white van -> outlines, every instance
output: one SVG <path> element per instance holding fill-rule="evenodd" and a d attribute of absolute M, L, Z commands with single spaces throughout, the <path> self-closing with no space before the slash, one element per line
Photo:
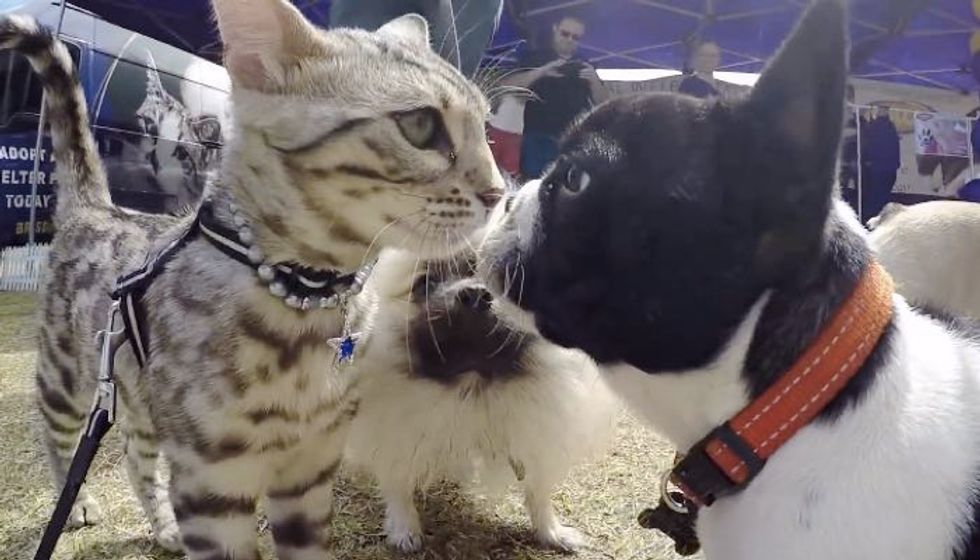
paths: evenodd
<path fill-rule="evenodd" d="M 122 28 L 69 4 L 63 21 L 62 36 L 78 66 L 94 132 L 108 175 L 113 198 L 118 204 L 150 212 L 173 212 L 197 200 L 209 175 L 216 170 L 223 131 L 227 130 L 229 79 L 223 67 L 169 45 Z M 25 243 L 28 237 L 30 204 L 37 204 L 36 233 L 38 242 L 49 240 L 52 230 L 50 217 L 55 201 L 49 138 L 45 138 L 40 154 L 35 154 L 36 136 L 41 103 L 41 87 L 22 55 L 0 51 L 0 247 Z M 53 30 L 58 24 L 62 4 L 48 0 L 0 0 L 0 13 L 28 13 Z M 37 196 L 32 202 L 30 197 L 35 155 L 41 159 Z"/>

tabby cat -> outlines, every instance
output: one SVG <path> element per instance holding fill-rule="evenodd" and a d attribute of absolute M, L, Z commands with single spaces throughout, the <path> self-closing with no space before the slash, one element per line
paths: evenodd
<path fill-rule="evenodd" d="M 399 17 L 373 33 L 360 30 L 321 31 L 285 0 L 213 0 L 232 83 L 233 129 L 218 182 L 208 188 L 217 221 L 234 229 L 234 215 L 250 222 L 254 248 L 269 262 L 351 272 L 373 257 L 373 247 L 402 246 L 427 257 L 442 255 L 481 225 L 503 185 L 482 132 L 487 105 L 480 91 L 430 49 L 426 21 L 415 15 Z M 358 406 L 352 369 L 331 367 L 335 355 L 327 340 L 341 333 L 341 313 L 336 309 L 299 310 L 288 307 L 257 278 L 256 268 L 231 258 L 199 234 L 189 240 L 151 284 L 143 299 L 150 348 L 149 361 L 141 370 L 127 346 L 116 357 L 129 475 L 159 543 L 170 549 L 184 548 L 190 558 L 257 558 L 255 509 L 263 495 L 279 558 L 324 558 L 332 509 L 332 489 L 349 423 Z M 103 327 L 114 280 L 184 233 L 195 218 L 145 215 L 113 206 L 88 124 L 85 101 L 65 47 L 32 20 L 11 15 L 0 19 L 0 46 L 25 53 L 44 82 L 60 185 L 46 294 L 43 302 L 37 375 L 38 401 L 56 486 L 60 486 L 93 395 L 97 371 L 96 330 Z M 97 523 L 101 514 L 95 499 L 83 489 L 70 518 L 74 525 Z M 171 468 L 169 492 L 157 471 L 161 449 Z"/>

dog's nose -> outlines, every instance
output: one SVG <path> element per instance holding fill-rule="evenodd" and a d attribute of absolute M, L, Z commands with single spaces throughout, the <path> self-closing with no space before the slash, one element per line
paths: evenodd
<path fill-rule="evenodd" d="M 489 310 L 492 300 L 492 295 L 485 288 L 472 287 L 468 287 L 460 290 L 458 297 L 460 301 L 464 306 L 484 311 Z"/>
<path fill-rule="evenodd" d="M 503 192 L 499 190 L 494 189 L 485 191 L 476 194 L 477 197 L 486 208 L 491 208 L 501 199 Z"/>

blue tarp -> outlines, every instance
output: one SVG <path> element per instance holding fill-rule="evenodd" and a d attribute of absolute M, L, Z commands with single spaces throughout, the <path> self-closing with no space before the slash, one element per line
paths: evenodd
<path fill-rule="evenodd" d="M 576 14 L 587 22 L 588 30 L 581 51 L 601 68 L 682 68 L 691 42 L 701 38 L 714 40 L 723 48 L 723 70 L 757 72 L 797 19 L 806 3 L 802 0 L 507 0 L 507 8 L 490 53 L 505 53 L 518 46 L 533 30 L 544 29 L 564 13 Z M 854 76 L 962 91 L 977 91 L 980 87 L 971 72 L 970 38 L 980 25 L 973 12 L 972 0 L 852 0 L 851 34 L 854 46 Z M 77 0 L 76 4 L 118 24 L 217 61 L 221 46 L 210 18 L 209 2 L 204 0 Z M 329 0 L 293 0 L 313 21 L 326 26 L 329 22 Z M 478 2 L 482 0 L 457 0 L 461 2 Z"/>

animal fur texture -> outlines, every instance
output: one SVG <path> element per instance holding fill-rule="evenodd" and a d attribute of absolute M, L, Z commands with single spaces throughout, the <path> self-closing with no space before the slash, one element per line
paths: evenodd
<path fill-rule="evenodd" d="M 745 100 L 714 102 L 673 94 L 644 94 L 611 99 L 572 127 L 561 142 L 556 164 L 542 179 L 525 185 L 495 210 L 480 248 L 480 273 L 509 316 L 520 316 L 551 342 L 586 350 L 625 402 L 684 453 L 696 443 L 768 389 L 791 368 L 849 296 L 874 258 L 864 228 L 834 192 L 847 78 L 846 1 L 815 0 Z M 920 313 L 895 294 L 892 320 L 861 367 L 820 413 L 773 454 L 753 480 L 698 511 L 697 530 L 707 560 L 959 560 L 980 558 L 978 491 L 980 483 L 980 348 L 974 333 Z M 521 283 L 508 282 L 516 267 Z"/>
<path fill-rule="evenodd" d="M 552 505 L 552 494 L 574 465 L 598 457 L 609 445 L 620 405 L 600 378 L 595 364 L 581 352 L 557 347 L 502 320 L 493 310 L 493 297 L 473 275 L 470 262 L 462 258 L 422 263 L 414 256 L 401 250 L 384 252 L 364 294 L 378 299 L 371 306 L 369 340 L 358 367 L 361 378 L 361 408 L 353 423 L 348 448 L 350 459 L 375 475 L 387 506 L 385 528 L 390 544 L 405 551 L 420 548 L 424 531 L 414 502 L 415 491 L 445 479 L 474 484 L 494 494 L 514 483 L 520 484 L 531 523 L 541 544 L 572 551 L 586 542 L 577 530 L 562 525 Z"/>
<path fill-rule="evenodd" d="M 879 259 L 896 281 L 896 287 L 911 303 L 954 314 L 966 315 L 980 321 L 980 210 L 980 204 L 961 201 L 934 201 L 908 206 L 891 203 L 869 225 L 872 229 L 869 240 Z"/>
<path fill-rule="evenodd" d="M 268 261 L 353 271 L 375 255 L 377 247 L 402 246 L 426 258 L 444 255 L 485 221 L 486 210 L 503 185 L 482 132 L 487 105 L 479 90 L 430 50 L 426 23 L 419 16 L 404 16 L 371 33 L 358 30 L 320 31 L 285 0 L 215 0 L 214 6 L 233 85 L 234 130 L 224 152 L 220 179 L 209 188 L 218 221 L 233 228 L 231 204 L 251 223 L 256 245 Z M 354 373 L 333 369 L 334 352 L 326 341 L 340 333 L 339 310 L 298 311 L 285 307 L 257 278 L 253 268 L 232 260 L 200 236 L 191 239 L 153 282 L 143 299 L 151 360 L 140 372 L 128 346 L 117 354 L 128 472 L 158 543 L 171 550 L 184 549 L 189 558 L 257 559 L 255 505 L 262 497 L 280 559 L 324 558 L 333 509 L 331 495 L 350 422 L 359 407 Z M 59 184 L 49 276 L 42 304 L 37 398 L 56 488 L 60 486 L 92 399 L 97 372 L 96 331 L 104 327 L 113 281 L 185 231 L 193 217 L 149 216 L 113 206 L 88 124 L 85 101 L 65 47 L 30 19 L 8 15 L 0 20 L 0 45 L 24 53 L 44 83 Z M 98 523 L 102 513 L 94 497 L 83 488 L 70 518 L 73 525 Z M 161 450 L 171 470 L 169 489 L 159 474 Z"/>

